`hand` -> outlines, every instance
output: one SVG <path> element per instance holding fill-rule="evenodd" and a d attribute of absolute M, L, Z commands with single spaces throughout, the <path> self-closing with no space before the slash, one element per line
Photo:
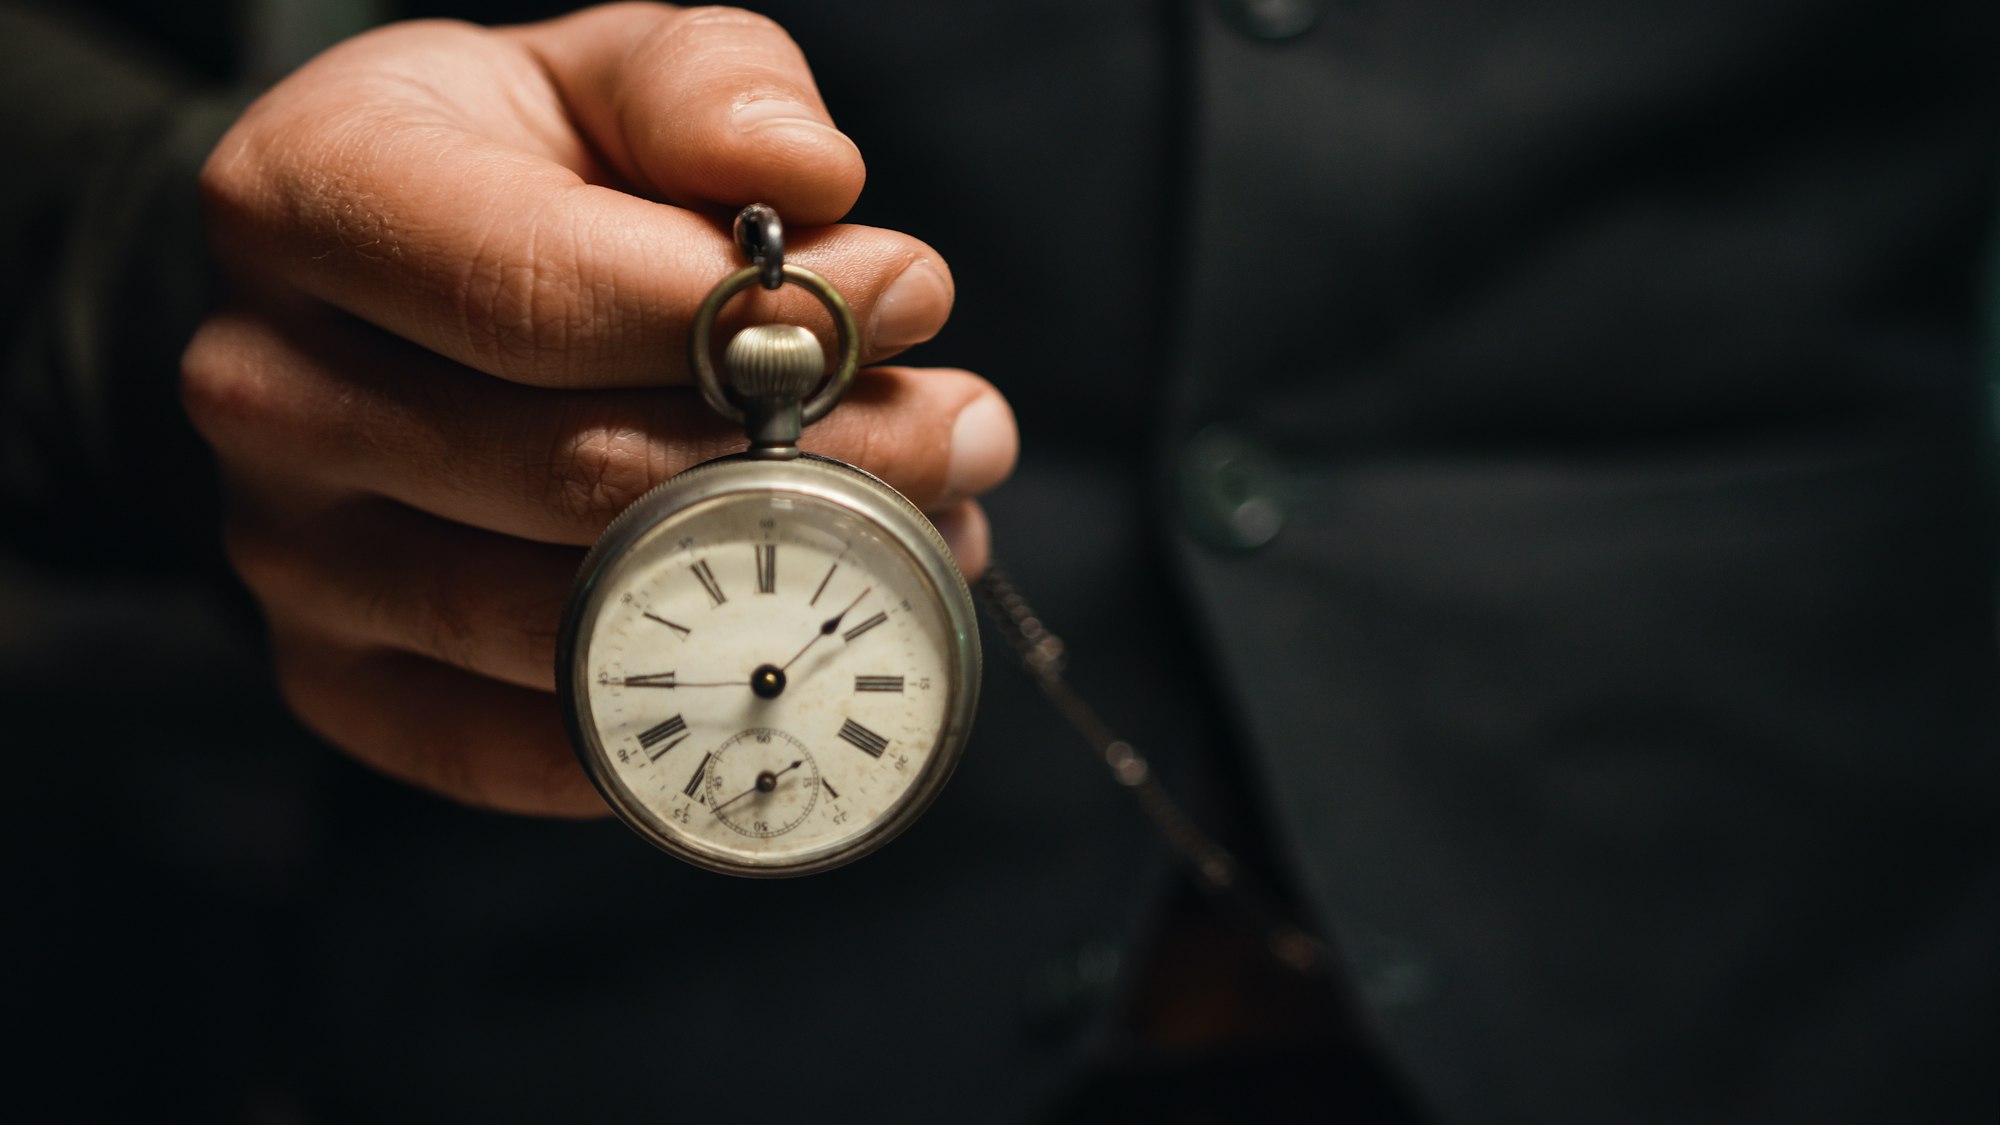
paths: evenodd
<path fill-rule="evenodd" d="M 797 661 L 821 639 L 837 630 L 844 617 L 872 591 L 872 586 L 868 586 L 844 608 L 830 618 L 821 623 L 816 632 L 803 648 L 802 648 L 778 670 L 781 672 L 788 671 Z"/>
<path fill-rule="evenodd" d="M 753 199 L 773 203 L 788 222 L 788 258 L 828 276 L 854 306 L 870 362 L 935 334 L 950 310 L 950 275 L 934 250 L 899 232 L 834 224 L 858 195 L 864 172 L 856 147 L 832 127 L 798 48 L 770 21 L 738 11 L 621 3 L 518 29 L 487 30 L 453 23 L 400 24 L 359 37 L 324 54 L 255 103 L 217 148 L 203 174 L 211 241 L 232 282 L 233 298 L 202 327 L 184 358 L 183 391 L 192 420 L 216 450 L 230 492 L 229 553 L 269 619 L 279 681 L 300 717 L 338 745 L 385 772 L 469 802 L 522 811 L 582 815 L 604 811 L 566 745 L 553 696 L 553 644 L 562 602 L 582 552 L 615 514 L 662 478 L 741 444 L 686 385 L 685 335 L 696 304 L 737 263 L 727 216 Z M 991 386 L 965 372 L 882 367 L 864 373 L 843 405 L 803 443 L 879 474 L 937 516 L 969 572 L 984 566 L 985 522 L 970 499 L 1005 477 L 1016 449 L 1011 413 Z M 793 288 L 739 299 L 731 310 L 827 327 L 811 296 Z"/>

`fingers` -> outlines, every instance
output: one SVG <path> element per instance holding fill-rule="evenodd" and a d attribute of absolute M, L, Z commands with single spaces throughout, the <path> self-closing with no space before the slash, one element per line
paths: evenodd
<path fill-rule="evenodd" d="M 445 645 L 474 671 L 432 658 L 434 653 L 375 643 L 360 630 L 328 626 L 355 603 L 356 588 L 337 576 L 344 561 L 309 551 L 285 552 L 288 564 L 269 556 L 277 540 L 239 531 L 231 537 L 235 556 L 268 608 L 279 683 L 294 712 L 328 740 L 382 773 L 465 803 L 512 812 L 562 816 L 599 816 L 607 811 L 572 754 L 553 696 L 482 674 L 506 664 L 515 645 L 483 643 L 510 630 L 489 628 L 509 615 L 483 613 L 478 594 L 500 592 L 512 583 L 499 576 L 528 571 L 519 584 L 527 593 L 494 599 L 503 604 L 533 604 L 548 585 L 530 563 L 499 557 L 529 545 L 479 544 L 478 555 L 499 572 L 479 589 L 456 590 L 450 597 L 464 630 L 422 622 L 426 602 L 402 593 L 439 589 L 443 576 L 477 573 L 462 553 L 469 545 L 445 545 L 415 527 L 427 518 L 408 513 L 401 525 L 384 506 L 356 508 L 330 520 L 321 544 L 345 540 L 388 557 L 384 565 L 369 567 L 395 611 L 369 610 L 363 618 L 413 638 L 450 638 Z M 969 575 L 984 568 L 985 520 L 970 501 L 941 516 L 939 524 Z M 420 577 L 426 564 L 439 567 L 439 582 Z M 301 572 L 288 577 L 273 577 L 284 568 Z"/>
<path fill-rule="evenodd" d="M 522 44 L 542 62 L 586 133 L 620 172 L 643 192 L 682 204 L 735 209 L 750 201 L 768 202 L 797 227 L 834 223 L 852 207 L 866 175 L 858 148 L 834 127 L 801 51 L 777 24 L 763 16 L 733 8 L 707 7 L 665 12 L 653 4 L 622 4 L 598 7 L 516 32 Z"/>
<path fill-rule="evenodd" d="M 556 640 L 563 604 L 583 556 L 580 550 L 527 542 L 444 521 L 383 500 L 361 497 L 303 508 L 286 483 L 253 485 L 238 481 L 227 542 L 233 567 L 260 602 L 299 631 L 348 646 L 396 649 L 506 683 L 551 693 Z"/>
<path fill-rule="evenodd" d="M 443 521 L 372 497 L 336 502 L 304 515 L 280 488 L 239 487 L 227 539 L 232 565 L 274 621 L 285 621 L 292 635 L 343 648 L 396 650 L 484 678 L 542 692 L 554 692 L 555 647 L 562 611 L 583 552 L 499 536 Z M 968 577 L 982 573 L 988 560 L 987 524 L 977 504 L 967 500 L 937 515 L 936 525 Z"/>
<path fill-rule="evenodd" d="M 291 707 L 309 726 L 362 761 L 388 775 L 469 804 L 513 812 L 579 817 L 604 815 L 607 811 L 571 752 L 552 696 L 488 680 L 405 653 L 333 644 L 315 632 L 274 619 L 278 679 Z"/>
<path fill-rule="evenodd" d="M 990 528 L 982 507 L 975 501 L 967 500 L 932 516 L 934 524 L 951 549 L 958 566 L 967 579 L 975 579 L 982 575 L 990 562 Z"/>
<path fill-rule="evenodd" d="M 479 371 L 542 387 L 608 387 L 684 381 L 688 321 L 707 290 L 740 265 L 722 217 L 699 214 L 602 186 L 591 142 L 606 141 L 607 159 L 642 183 L 689 202 L 783 199 L 796 211 L 787 259 L 826 275 L 854 307 L 867 359 L 881 358 L 936 333 L 950 310 L 952 281 L 936 251 L 904 234 L 859 226 L 805 227 L 844 210 L 861 178 L 858 154 L 815 121 L 824 116 L 796 48 L 766 20 L 708 10 L 683 13 L 633 4 L 501 35 L 461 25 L 407 24 L 349 43 L 287 80 L 249 111 L 211 156 L 202 177 L 212 243 L 237 276 L 260 287 L 292 286 Z M 723 329 L 748 313 L 810 325 L 832 339 L 827 318 L 810 295 L 789 285 L 775 294 L 749 293 L 731 304 Z"/>
<path fill-rule="evenodd" d="M 836 410 L 801 436 L 801 448 L 852 463 L 881 477 L 925 511 L 942 510 L 996 487 L 1011 473 L 1018 453 L 1018 436 L 1012 411 L 1002 396 L 983 379 L 962 370 L 885 367 L 865 371 Z"/>
<path fill-rule="evenodd" d="M 901 233 L 833 223 L 851 206 L 865 175 L 858 151 L 833 127 L 798 48 L 770 21 L 729 10 L 622 4 L 499 33 L 442 21 L 392 26 L 340 45 L 269 92 L 223 140 L 202 174 L 212 244 L 256 309 L 212 316 L 188 350 L 182 381 L 188 410 L 235 483 L 231 555 L 272 622 L 281 679 L 296 710 L 329 738 L 391 774 L 469 802 L 522 811 L 587 814 L 604 811 L 567 749 L 550 697 L 555 630 L 581 545 L 655 482 L 742 443 L 686 389 L 637 389 L 686 381 L 687 323 L 709 288 L 741 265 L 725 225 L 728 210 L 759 199 L 788 218 L 787 259 L 826 275 L 855 309 L 865 360 L 883 358 L 938 331 L 953 301 L 950 275 L 933 249 Z M 966 373 L 890 368 L 865 373 L 842 408 L 803 444 L 870 469 L 931 510 L 969 571 L 984 565 L 984 517 L 967 499 L 1004 478 L 1016 454 L 1012 415 L 992 387 Z M 717 338 L 751 317 L 812 325 L 830 343 L 830 323 L 808 293 L 745 293 L 725 311 Z"/>
<path fill-rule="evenodd" d="M 634 499 L 686 466 L 742 448 L 742 433 L 712 415 L 692 391 L 552 392 L 497 382 L 361 326 L 305 316 L 283 325 L 238 308 L 214 316 L 202 329 L 184 359 L 183 393 L 192 420 L 226 463 L 245 479 L 311 477 L 327 487 L 386 497 L 458 523 L 545 543 L 585 545 Z M 1018 446 L 1011 411 L 988 383 L 962 371 L 885 368 L 865 372 L 838 410 L 806 432 L 803 447 L 853 463 L 885 479 L 921 507 L 937 511 L 994 487 L 1011 471 Z"/>

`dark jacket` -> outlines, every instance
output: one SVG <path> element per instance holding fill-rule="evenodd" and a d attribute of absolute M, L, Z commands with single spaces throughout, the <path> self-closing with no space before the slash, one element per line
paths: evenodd
<path fill-rule="evenodd" d="M 953 325 L 916 357 L 979 369 L 1010 395 L 1025 434 L 1021 472 L 991 503 L 998 549 L 1069 645 L 1076 680 L 1337 943 L 1378 1062 L 1439 1122 L 1993 1120 L 2000 916 L 1993 571 L 1980 316 L 2000 135 L 1991 4 L 1665 2 L 801 3 L 760 4 L 794 32 L 872 175 L 856 219 L 906 229 L 940 248 L 960 283 Z M 591 1120 L 746 1112 L 821 1120 L 1020 1119 L 1043 1108 L 1105 1048 L 1171 876 L 1163 847 L 996 650 L 968 763 L 922 825 L 856 869 L 777 886 L 682 870 L 615 828 L 496 819 L 400 791 L 301 741 L 239 666 L 186 658 L 187 634 L 138 638 L 93 587 L 2 632 L 40 813 L 23 826 L 46 979 L 24 1010 L 50 1032 L 52 1086 L 91 1043 L 164 1045 L 169 1061 L 66 1087 L 109 1113 L 162 1095 L 232 1113 L 267 1105 L 330 1120 Z M 8 11 L 6 128 L 20 154 L 0 222 L 10 245 L 4 478 L 15 557 L 128 578 L 175 549 L 195 573 L 214 566 L 199 449 L 172 409 L 172 362 L 202 303 L 190 177 L 230 104 L 214 95 L 242 61 L 188 15 L 138 32 L 184 66 L 156 77 Z M 158 670 L 103 704 L 107 644 Z"/>

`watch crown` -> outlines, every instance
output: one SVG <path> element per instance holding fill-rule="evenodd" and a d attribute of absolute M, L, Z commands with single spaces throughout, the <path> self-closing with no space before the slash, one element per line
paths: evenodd
<path fill-rule="evenodd" d="M 797 325 L 767 324 L 742 329 L 730 341 L 724 353 L 724 367 L 728 384 L 739 396 L 754 397 L 806 398 L 825 376 L 825 356 L 817 339 L 809 329 Z"/>

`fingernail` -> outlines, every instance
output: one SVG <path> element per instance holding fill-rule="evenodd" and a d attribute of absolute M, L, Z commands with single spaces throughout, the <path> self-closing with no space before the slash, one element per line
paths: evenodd
<path fill-rule="evenodd" d="M 873 349 L 882 352 L 902 349 L 931 338 L 942 326 L 949 313 L 953 295 L 948 277 L 940 266 L 925 258 L 909 266 L 877 299 L 869 327 L 868 338 Z"/>
<path fill-rule="evenodd" d="M 954 499 L 979 495 L 998 485 L 1010 472 L 1017 454 L 1018 438 L 1011 409 L 997 393 L 988 393 L 978 397 L 961 409 L 954 422 L 944 490 L 945 496 Z"/>

